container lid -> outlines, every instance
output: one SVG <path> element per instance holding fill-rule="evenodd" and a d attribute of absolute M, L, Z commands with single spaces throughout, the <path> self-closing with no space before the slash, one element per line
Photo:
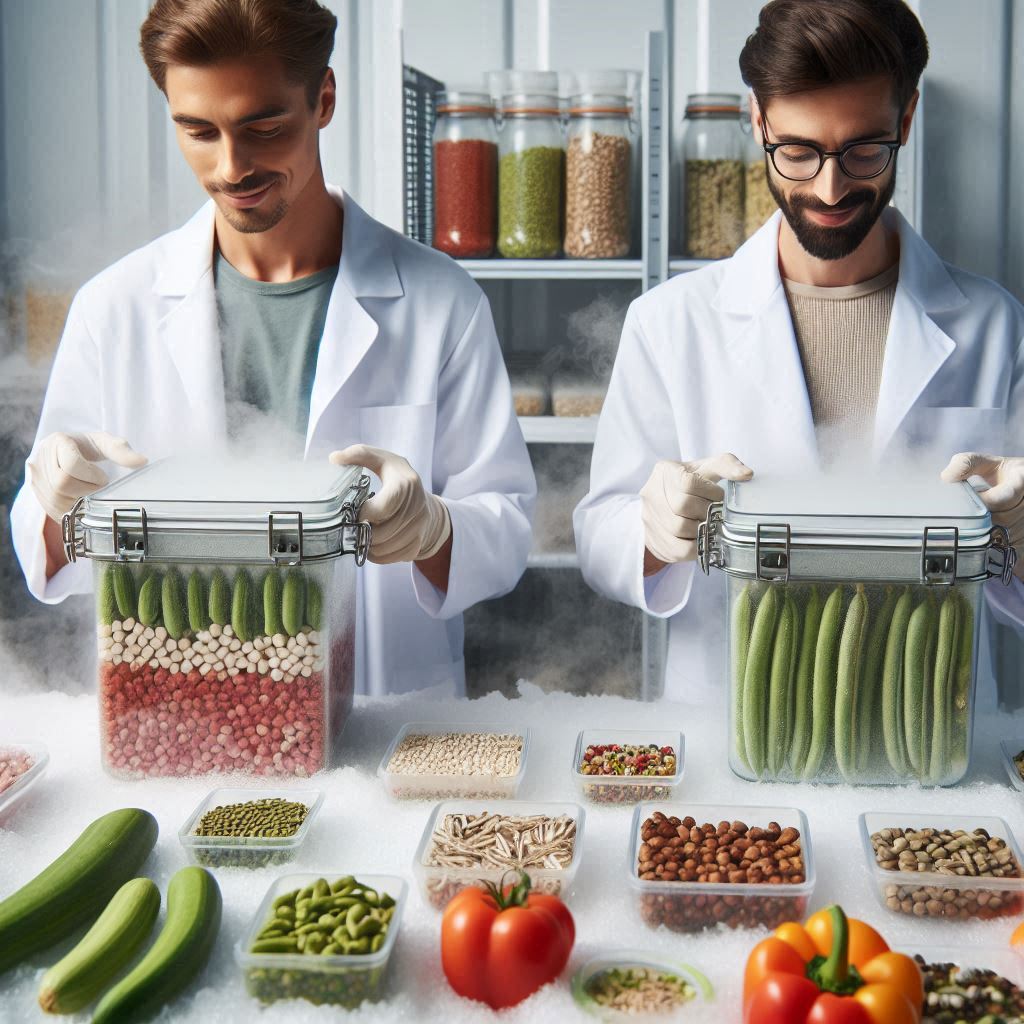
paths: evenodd
<path fill-rule="evenodd" d="M 572 115 L 586 114 L 591 115 L 620 116 L 624 117 L 630 115 L 630 106 L 626 95 L 600 92 L 586 92 L 575 94 L 570 97 L 568 112 Z"/>
<path fill-rule="evenodd" d="M 759 475 L 746 482 L 726 482 L 724 502 L 712 504 L 697 540 L 703 568 L 714 565 L 736 575 L 766 579 L 851 579 L 938 582 L 1003 575 L 1007 582 L 1015 560 L 1003 527 L 993 527 L 989 511 L 969 483 L 946 484 L 936 476 L 905 474 L 869 478 L 858 476 L 820 478 Z"/>
<path fill-rule="evenodd" d="M 685 117 L 715 116 L 724 117 L 731 117 L 740 115 L 741 98 L 739 94 L 729 93 L 694 93 L 688 95 L 685 111 Z"/>
<path fill-rule="evenodd" d="M 161 559 L 203 562 L 234 561 L 292 564 L 353 553 L 361 565 L 369 545 L 369 524 L 358 522 L 359 510 L 369 494 L 370 478 L 358 467 L 338 467 L 325 459 L 307 462 L 275 459 L 231 459 L 212 456 L 199 463 L 193 458 L 174 457 L 150 463 L 80 500 L 64 520 L 65 548 L 72 562 L 80 555 L 96 559 L 134 561 Z"/>
<path fill-rule="evenodd" d="M 500 106 L 502 116 L 541 116 L 558 117 L 560 113 L 559 97 L 554 93 L 526 93 L 517 92 L 505 94 L 502 98 Z"/>
<path fill-rule="evenodd" d="M 455 90 L 448 90 L 437 93 L 437 114 L 454 114 L 488 116 L 493 116 L 495 109 L 493 100 L 488 93 L 477 91 Z"/>

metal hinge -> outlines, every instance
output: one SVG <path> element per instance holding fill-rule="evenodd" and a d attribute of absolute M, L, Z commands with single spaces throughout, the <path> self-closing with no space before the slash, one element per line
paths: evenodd
<path fill-rule="evenodd" d="M 63 547 L 69 563 L 75 563 L 79 555 L 85 555 L 85 541 L 84 536 L 78 536 L 78 526 L 84 518 L 84 498 L 79 498 L 70 511 L 63 516 L 61 521 Z"/>
<path fill-rule="evenodd" d="M 923 584 L 946 586 L 952 586 L 956 580 L 959 537 L 959 527 L 925 527 L 923 532 L 920 577 Z M 933 534 L 944 534 L 949 535 L 944 539 L 932 539 Z"/>
<path fill-rule="evenodd" d="M 723 520 L 723 502 L 712 502 L 709 506 L 704 522 L 698 525 L 697 538 L 697 554 L 698 562 L 705 575 L 710 575 L 710 568 L 720 566 L 722 557 L 721 550 L 717 545 L 717 526 Z"/>

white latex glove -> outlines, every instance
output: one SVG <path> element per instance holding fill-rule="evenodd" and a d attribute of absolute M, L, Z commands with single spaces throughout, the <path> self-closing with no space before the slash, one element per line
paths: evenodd
<path fill-rule="evenodd" d="M 338 465 L 354 465 L 367 468 L 381 478 L 381 491 L 363 504 L 359 517 L 373 525 L 372 538 L 368 557 L 371 562 L 385 564 L 407 561 L 420 561 L 431 557 L 441 549 L 451 534 L 451 521 L 446 505 L 441 499 L 426 491 L 419 476 L 405 458 L 382 449 L 359 444 L 329 454 L 330 461 Z"/>
<path fill-rule="evenodd" d="M 751 479 L 753 471 L 732 454 L 726 453 L 689 462 L 659 461 L 640 493 L 642 501 L 641 514 L 645 532 L 645 547 L 660 562 L 669 564 L 695 560 L 697 556 L 696 538 L 699 525 L 705 521 L 710 503 L 724 500 L 724 492 L 717 482 L 723 479 L 741 481 Z"/>
<path fill-rule="evenodd" d="M 1004 526 L 1009 533 L 1010 543 L 1016 550 L 1017 560 L 1013 574 L 1024 582 L 1024 457 L 1001 457 L 971 452 L 955 454 L 940 475 L 945 482 L 963 481 L 972 476 L 979 476 L 989 485 L 988 489 L 979 491 L 979 497 L 991 512 L 993 524 Z"/>
<path fill-rule="evenodd" d="M 127 468 L 138 468 L 148 461 L 146 457 L 133 450 L 126 440 L 101 431 L 80 435 L 71 435 L 59 432 L 48 435 L 40 443 L 34 456 L 27 465 L 28 479 L 38 500 L 49 518 L 60 524 L 63 516 L 72 508 L 78 499 L 94 492 L 108 483 L 108 476 L 96 463 L 107 460 Z"/>

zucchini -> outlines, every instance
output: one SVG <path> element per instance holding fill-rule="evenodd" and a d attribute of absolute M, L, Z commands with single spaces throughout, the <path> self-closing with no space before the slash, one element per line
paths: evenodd
<path fill-rule="evenodd" d="M 128 808 L 111 812 L 93 822 L 66 851 L 31 881 L 0 903 L 0 973 L 39 951 L 50 947 L 96 917 L 124 882 L 134 877 L 155 845 L 158 833 L 157 820 L 146 810 Z"/>
<path fill-rule="evenodd" d="M 134 969 L 104 995 L 93 1014 L 93 1024 L 129 1024 L 148 1019 L 183 990 L 201 971 L 209 958 L 219 931 L 222 913 L 222 900 L 219 888 L 212 874 L 201 867 L 184 867 L 172 877 L 168 887 L 166 920 L 154 943 Z"/>
<path fill-rule="evenodd" d="M 73 1013 L 92 1003 L 105 989 L 118 972 L 130 961 L 149 935 L 156 920 L 160 905 L 160 891 L 152 880 L 139 877 L 126 882 L 114 895 L 100 916 L 79 943 L 44 975 L 39 994 L 39 1004 L 45 1012 L 63 1014 Z"/>

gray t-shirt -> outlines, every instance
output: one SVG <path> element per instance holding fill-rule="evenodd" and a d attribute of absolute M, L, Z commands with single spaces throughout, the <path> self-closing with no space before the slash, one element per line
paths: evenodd
<path fill-rule="evenodd" d="M 214 278 L 221 338 L 226 400 L 229 408 L 240 403 L 255 408 L 290 431 L 305 435 L 308 420 L 310 396 L 330 295 L 339 269 L 336 265 L 290 282 L 270 283 L 253 280 L 240 273 L 217 250 L 214 263 Z M 229 415 L 229 433 L 234 419 Z"/>

